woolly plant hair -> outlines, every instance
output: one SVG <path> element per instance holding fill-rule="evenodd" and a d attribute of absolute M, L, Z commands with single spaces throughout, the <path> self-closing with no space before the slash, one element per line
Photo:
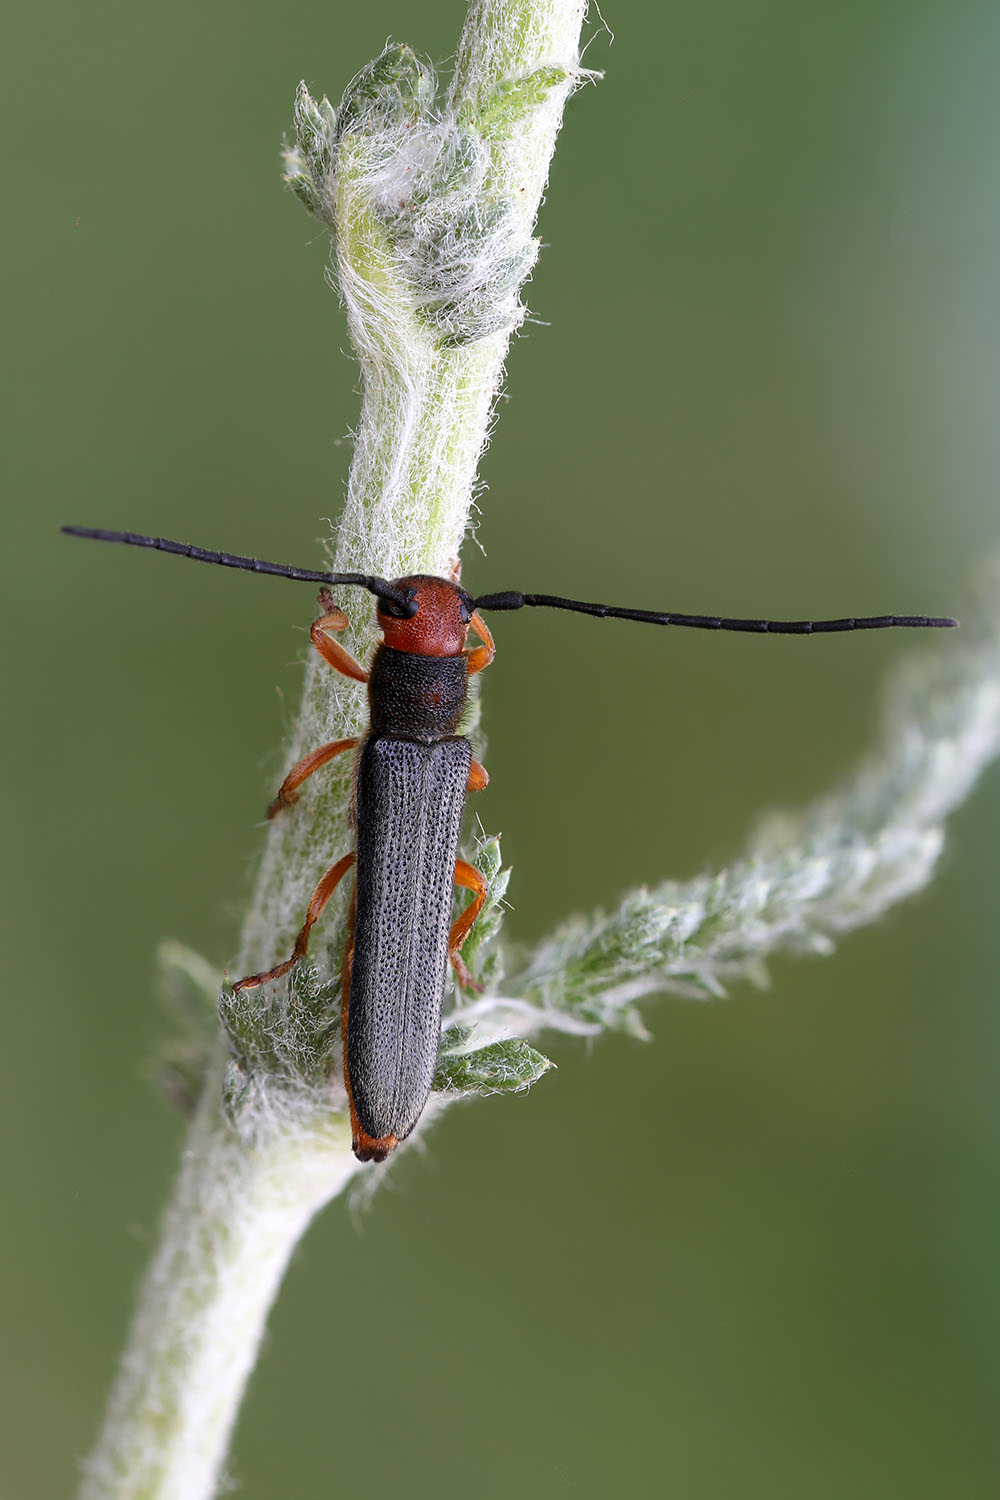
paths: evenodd
<path fill-rule="evenodd" d="M 447 574 L 467 528 L 478 461 L 489 431 L 509 338 L 524 316 L 521 287 L 538 254 L 534 225 L 567 95 L 585 79 L 578 52 L 585 6 L 565 0 L 471 0 L 449 88 L 407 46 L 391 45 L 350 83 L 337 108 L 299 86 L 284 171 L 290 187 L 333 236 L 331 279 L 341 298 L 362 375 L 363 396 L 346 503 L 329 564 L 335 569 L 393 578 L 416 572 Z M 551 1066 L 532 1043 L 547 1029 L 588 1036 L 613 1027 L 646 1035 L 639 1003 L 654 992 L 713 997 L 744 978 L 759 983 L 771 952 L 828 952 L 837 935 L 874 918 L 929 880 L 942 847 L 943 822 L 1000 747 L 1000 618 L 995 577 L 967 614 L 965 639 L 914 659 L 891 692 L 885 741 L 845 786 L 805 810 L 765 822 L 742 858 L 720 873 L 632 893 L 610 914 L 573 919 L 513 965 L 498 942 L 506 883 L 497 840 L 483 840 L 474 857 L 490 883 L 486 907 L 463 952 L 483 992 L 451 1002 L 425 1128 L 457 1097 L 525 1089 Z M 161 954 L 181 1033 L 161 1069 L 164 1086 L 193 1115 L 182 1167 L 143 1287 L 102 1433 L 86 1467 L 80 1500 L 203 1500 L 216 1492 L 243 1389 L 288 1258 L 316 1211 L 364 1172 L 366 1185 L 384 1180 L 385 1167 L 362 1168 L 354 1157 L 340 1068 L 339 977 L 347 897 L 338 893 L 288 985 L 233 993 L 204 960 L 173 943 Z M 314 883 L 346 832 L 350 771 L 341 758 L 305 786 L 294 815 L 272 822 L 232 972 L 263 970 L 291 946 Z M 363 732 L 364 696 L 312 657 L 286 765 L 322 742 Z M 364 661 L 376 642 L 372 610 L 358 609 L 345 644 Z"/>
<path fill-rule="evenodd" d="M 567 96 L 583 80 L 579 52 L 586 5 L 567 0 L 471 0 L 448 91 L 440 92 L 433 69 L 405 46 L 391 45 L 349 84 L 337 109 L 299 87 L 284 173 L 294 192 L 333 234 L 332 281 L 341 296 L 362 374 L 363 398 L 346 501 L 332 562 L 337 571 L 396 577 L 415 572 L 447 574 L 467 528 L 477 463 L 487 437 L 510 334 L 524 316 L 519 290 L 538 253 L 533 227 Z M 221 993 L 222 1033 L 204 1047 L 206 972 L 198 958 L 170 948 L 167 963 L 188 1032 L 163 1068 L 173 1098 L 197 1101 L 183 1165 L 144 1284 L 101 1436 L 86 1465 L 80 1500 L 198 1500 L 215 1493 L 242 1393 L 287 1259 L 313 1214 L 356 1174 L 339 1064 L 335 984 L 343 938 L 344 899 L 327 912 L 311 958 L 282 997 Z M 307 788 L 294 818 L 277 819 L 271 828 L 234 967 L 241 974 L 265 968 L 294 935 L 325 854 L 346 827 L 350 772 L 334 765 L 321 786 Z M 310 662 L 289 762 L 322 740 L 361 732 L 364 699 Z M 525 1084 L 548 1064 L 520 1047 L 460 1065 L 466 1086 Z M 345 644 L 364 661 L 375 643 L 371 612 L 359 611 Z M 480 946 L 494 929 L 504 879 L 495 868 Z"/>

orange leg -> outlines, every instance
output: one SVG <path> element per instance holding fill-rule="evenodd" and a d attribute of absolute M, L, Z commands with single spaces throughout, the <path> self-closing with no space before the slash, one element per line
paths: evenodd
<path fill-rule="evenodd" d="M 474 899 L 451 927 L 449 938 L 449 956 L 460 985 L 467 988 L 478 989 L 461 957 L 459 951 L 482 908 L 487 892 L 487 883 L 479 871 L 460 858 L 456 863 L 454 879 L 456 885 L 475 892 Z"/>
<path fill-rule="evenodd" d="M 346 872 L 355 863 L 356 855 L 352 852 L 343 857 L 327 870 L 315 889 L 308 905 L 305 921 L 296 939 L 291 958 L 268 971 L 243 978 L 233 986 L 234 993 L 242 989 L 253 987 L 282 976 L 290 970 L 307 952 L 311 928 L 318 919 L 335 888 Z"/>
<path fill-rule="evenodd" d="M 471 764 L 467 786 L 468 791 L 476 791 L 484 789 L 489 783 L 489 775 L 484 766 L 474 759 Z"/>
<path fill-rule="evenodd" d="M 488 627 L 477 612 L 473 614 L 470 627 L 475 630 L 483 644 L 468 652 L 468 663 L 467 670 L 469 677 L 487 667 L 493 660 L 495 655 L 495 647 L 493 639 Z"/>
<path fill-rule="evenodd" d="M 344 675 L 360 682 L 367 682 L 369 674 L 342 645 L 331 639 L 326 632 L 345 629 L 349 624 L 348 616 L 334 604 L 330 591 L 325 588 L 320 591 L 319 604 L 326 612 L 311 624 L 310 633 L 312 643 L 330 666 Z"/>
<path fill-rule="evenodd" d="M 282 783 L 276 796 L 267 810 L 267 816 L 270 820 L 280 811 L 295 803 L 298 796 L 298 789 L 305 780 L 330 760 L 344 751 L 355 748 L 359 743 L 358 738 L 349 738 L 328 743 L 318 748 L 306 756 L 292 768 Z"/>

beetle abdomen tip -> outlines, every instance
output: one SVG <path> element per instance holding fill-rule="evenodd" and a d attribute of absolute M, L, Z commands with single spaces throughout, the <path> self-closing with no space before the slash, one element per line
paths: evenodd
<path fill-rule="evenodd" d="M 354 1153 L 359 1161 L 366 1162 L 370 1161 L 380 1163 L 385 1161 L 390 1153 L 398 1144 L 398 1138 L 392 1134 L 376 1139 L 360 1131 L 352 1143 Z"/>

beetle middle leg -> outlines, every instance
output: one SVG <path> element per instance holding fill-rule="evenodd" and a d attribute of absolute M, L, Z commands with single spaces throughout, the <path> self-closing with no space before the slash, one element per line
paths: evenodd
<path fill-rule="evenodd" d="M 307 952 L 311 929 L 319 917 L 337 885 L 344 875 L 355 863 L 356 855 L 353 851 L 343 857 L 327 870 L 313 892 L 307 910 L 305 921 L 296 939 L 292 955 L 289 959 L 268 971 L 240 979 L 233 987 L 234 993 L 280 977 L 289 971 Z"/>
<path fill-rule="evenodd" d="M 455 971 L 459 984 L 466 988 L 479 989 L 460 955 L 460 950 L 484 904 L 488 887 L 483 875 L 473 866 L 460 859 L 456 862 L 454 878 L 456 885 L 474 892 L 474 899 L 452 926 L 449 935 L 449 957 Z"/>
<path fill-rule="evenodd" d="M 356 738 L 348 738 L 324 744 L 308 754 L 293 767 L 282 783 L 276 796 L 268 808 L 267 817 L 272 820 L 277 813 L 294 804 L 298 797 L 298 789 L 306 779 L 335 756 L 347 750 L 356 748 L 360 741 Z"/>

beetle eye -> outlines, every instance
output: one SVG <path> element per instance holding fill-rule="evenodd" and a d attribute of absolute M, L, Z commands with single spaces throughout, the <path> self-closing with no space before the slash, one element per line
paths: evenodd
<path fill-rule="evenodd" d="M 379 612 L 388 618 L 403 619 L 413 618 L 418 613 L 418 607 L 415 590 L 407 589 L 402 591 L 407 599 L 406 607 L 392 599 L 385 597 L 379 598 Z"/>

